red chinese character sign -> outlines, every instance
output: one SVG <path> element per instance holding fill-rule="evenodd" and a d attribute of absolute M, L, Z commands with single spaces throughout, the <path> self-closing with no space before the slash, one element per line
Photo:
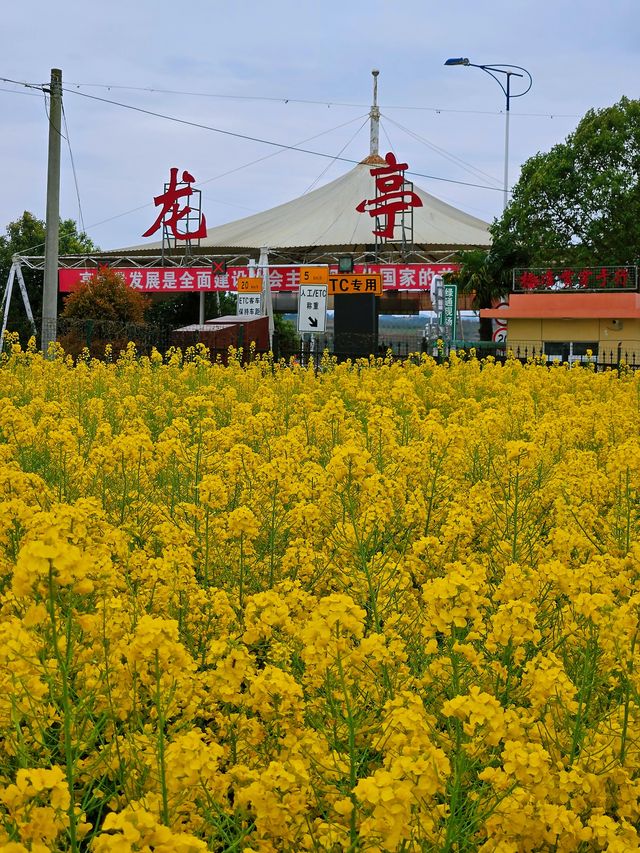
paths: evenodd
<path fill-rule="evenodd" d="M 385 157 L 386 165 L 371 168 L 370 173 L 375 182 L 376 194 L 374 198 L 364 200 L 357 205 L 356 210 L 361 213 L 368 212 L 376 221 L 376 227 L 371 233 L 385 241 L 395 241 L 396 219 L 401 214 L 403 229 L 402 241 L 406 239 L 406 224 L 404 220 L 405 213 L 412 213 L 414 208 L 423 206 L 423 202 L 413 190 L 413 185 L 405 180 L 405 171 L 408 167 L 408 163 L 398 163 L 393 153 L 389 152 Z M 412 237 L 412 219 L 409 229 Z"/>
<path fill-rule="evenodd" d="M 637 290 L 637 267 L 630 266 L 577 268 L 570 267 L 517 269 L 513 270 L 513 291 L 518 292 L 538 292 L 542 291 L 561 292 L 581 291 L 586 292 L 597 292 L 602 290 L 619 291 Z"/>
<path fill-rule="evenodd" d="M 206 217 L 201 212 L 200 191 L 193 189 L 192 185 L 196 179 L 187 171 L 183 170 L 181 182 L 177 178 L 179 168 L 175 167 L 170 169 L 170 180 L 165 186 L 164 193 L 154 198 L 154 205 L 161 208 L 154 224 L 142 235 L 146 237 L 151 236 L 162 227 L 163 231 L 163 243 L 165 237 L 172 238 L 176 241 L 195 241 L 207 236 Z M 189 203 L 183 205 L 182 201 L 187 199 Z M 195 224 L 196 228 L 190 228 Z"/>

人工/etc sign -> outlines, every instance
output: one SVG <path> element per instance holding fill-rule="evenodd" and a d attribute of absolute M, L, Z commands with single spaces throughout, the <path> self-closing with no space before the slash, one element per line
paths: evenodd
<path fill-rule="evenodd" d="M 305 285 L 301 284 L 299 290 L 298 323 L 297 328 L 299 332 L 310 332 L 323 333 L 326 329 L 327 291 L 327 285 Z"/>
<path fill-rule="evenodd" d="M 353 294 L 357 294 L 382 295 L 383 291 L 382 284 L 382 276 L 379 274 L 353 274 L 349 275 L 331 274 L 328 279 L 328 295 Z"/>

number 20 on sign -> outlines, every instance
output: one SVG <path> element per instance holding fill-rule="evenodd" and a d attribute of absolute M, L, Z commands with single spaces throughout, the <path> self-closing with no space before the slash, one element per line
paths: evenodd
<path fill-rule="evenodd" d="M 261 293 L 262 289 L 263 279 L 260 277 L 239 277 L 237 280 L 237 289 L 238 293 Z"/>

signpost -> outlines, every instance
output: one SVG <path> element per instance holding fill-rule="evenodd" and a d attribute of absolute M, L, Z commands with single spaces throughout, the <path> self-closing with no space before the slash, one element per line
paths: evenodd
<path fill-rule="evenodd" d="M 443 308 L 440 320 L 440 324 L 449 330 L 449 339 L 452 345 L 456 339 L 457 325 L 457 285 L 451 284 L 444 284 Z"/>
<path fill-rule="evenodd" d="M 309 332 L 322 333 L 326 332 L 327 289 L 327 285 L 308 285 L 300 284 L 298 312 L 298 321 L 297 330 L 301 333 Z"/>
<path fill-rule="evenodd" d="M 444 279 L 439 275 L 435 275 L 433 279 L 431 290 L 431 297 L 433 308 L 437 315 L 439 329 L 439 333 L 444 337 L 452 344 L 456 340 L 457 326 L 457 285 L 451 284 L 445 284 Z"/>
<path fill-rule="evenodd" d="M 444 307 L 443 301 L 444 299 L 444 278 L 440 275 L 433 275 L 430 292 L 432 307 L 436 314 L 438 319 L 438 324 L 442 324 L 442 315 Z"/>

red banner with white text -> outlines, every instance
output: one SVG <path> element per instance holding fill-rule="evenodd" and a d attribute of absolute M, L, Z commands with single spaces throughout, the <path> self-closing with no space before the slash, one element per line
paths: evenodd
<path fill-rule="evenodd" d="M 228 267 L 224 275 L 214 275 L 210 267 L 157 267 L 153 268 L 113 268 L 120 273 L 130 287 L 146 293 L 215 292 L 237 292 L 237 279 L 249 276 L 249 267 Z M 382 275 L 383 290 L 429 291 L 433 276 L 457 270 L 458 264 L 430 264 L 354 265 L 354 274 L 372 273 Z M 299 267 L 271 266 L 269 270 L 269 282 L 272 291 L 294 291 L 298 289 L 300 276 Z M 59 269 L 59 290 L 66 294 L 77 289 L 81 284 L 89 281 L 97 273 L 97 268 Z M 330 266 L 329 271 L 333 274 L 338 272 L 337 266 Z M 261 274 L 256 267 L 256 274 Z"/>

